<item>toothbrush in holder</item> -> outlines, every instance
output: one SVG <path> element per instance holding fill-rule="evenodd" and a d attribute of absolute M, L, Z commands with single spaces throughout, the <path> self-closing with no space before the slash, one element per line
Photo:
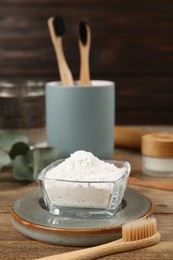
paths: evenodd
<path fill-rule="evenodd" d="M 80 82 L 81 86 L 89 86 L 91 85 L 90 78 L 89 58 L 90 47 L 91 43 L 91 33 L 89 25 L 88 26 L 85 22 L 81 21 L 79 24 L 79 36 L 78 43 L 79 41 L 80 59 Z"/>
<path fill-rule="evenodd" d="M 63 85 L 66 86 L 73 86 L 74 84 L 72 74 L 70 70 L 66 61 L 63 49 L 62 37 L 65 32 L 65 28 L 63 20 L 61 16 L 57 16 L 55 17 L 50 17 L 48 20 L 48 26 L 52 42 L 55 50 L 58 66 L 61 80 Z"/>

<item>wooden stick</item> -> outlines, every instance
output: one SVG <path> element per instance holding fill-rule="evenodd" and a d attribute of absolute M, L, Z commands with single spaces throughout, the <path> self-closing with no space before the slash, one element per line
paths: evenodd
<path fill-rule="evenodd" d="M 133 128 L 122 126 L 115 126 L 114 133 L 114 142 L 116 146 L 120 146 L 120 147 L 136 149 L 141 149 L 141 146 L 142 136 L 145 134 L 151 133 L 151 131 L 138 129 L 137 128 Z"/>
<path fill-rule="evenodd" d="M 150 188 L 165 190 L 169 191 L 173 191 L 173 183 L 169 182 L 165 182 L 154 180 L 155 181 L 144 180 L 132 177 L 129 177 L 128 183 L 131 184 L 139 186 L 142 186 Z"/>

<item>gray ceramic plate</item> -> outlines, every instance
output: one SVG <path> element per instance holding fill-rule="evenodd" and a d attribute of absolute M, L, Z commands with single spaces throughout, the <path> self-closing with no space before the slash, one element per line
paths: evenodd
<path fill-rule="evenodd" d="M 12 223 L 17 230 L 26 236 L 30 238 L 48 243 L 60 245 L 79 246 L 89 246 L 104 243 L 115 240 L 121 237 L 121 226 L 129 221 L 137 219 L 151 215 L 153 210 L 153 206 L 151 202 L 148 198 L 136 191 L 131 189 L 127 189 L 123 200 L 121 209 L 112 217 L 103 219 L 87 218 L 68 218 L 51 215 L 47 209 L 45 208 L 40 189 L 36 188 L 34 190 L 24 194 L 14 202 L 12 213 Z"/>

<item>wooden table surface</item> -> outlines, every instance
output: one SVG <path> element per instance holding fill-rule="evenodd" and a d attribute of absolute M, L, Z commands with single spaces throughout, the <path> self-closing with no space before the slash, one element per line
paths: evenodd
<path fill-rule="evenodd" d="M 11 223 L 11 214 L 10 214 L 14 201 L 22 194 L 34 188 L 37 184 L 29 183 L 24 183 L 13 179 L 10 170 L 7 169 L 0 172 L 0 259 L 6 260 L 11 259 L 35 259 L 37 258 L 75 250 L 79 249 L 79 247 L 68 247 L 52 245 L 32 240 L 24 236 L 17 231 L 15 229 Z M 166 259 L 168 260 L 173 259 L 173 192 L 136 186 L 134 185 L 128 185 L 132 188 L 149 197 L 154 202 L 154 214 L 157 220 L 158 225 L 158 229 L 161 234 L 161 241 L 159 244 L 146 248 L 140 250 L 117 254 L 104 257 L 101 259 L 145 259 L 149 260 L 160 259 Z M 139 151 L 129 150 L 128 149 L 116 148 L 115 151 L 114 158 L 118 160 L 126 160 L 130 162 L 132 167 L 131 175 L 139 178 L 155 181 L 155 178 L 146 176 L 142 174 L 141 165 L 142 167 L 142 158 Z M 165 181 L 173 182 L 173 178 L 164 178 L 166 179 L 156 178 L 160 181 L 164 180 Z"/>

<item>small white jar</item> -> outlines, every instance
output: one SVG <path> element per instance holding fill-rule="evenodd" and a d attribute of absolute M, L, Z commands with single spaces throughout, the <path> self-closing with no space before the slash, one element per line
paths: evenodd
<path fill-rule="evenodd" d="M 151 134 L 147 134 L 142 137 L 142 169 L 143 173 L 151 176 L 164 177 L 173 177 L 173 134 L 158 133 L 155 133 Z"/>

